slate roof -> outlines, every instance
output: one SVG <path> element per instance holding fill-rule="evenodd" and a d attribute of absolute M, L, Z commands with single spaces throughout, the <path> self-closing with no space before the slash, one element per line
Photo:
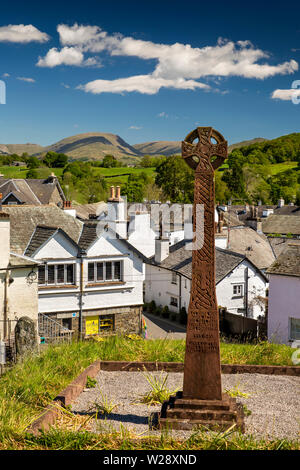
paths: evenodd
<path fill-rule="evenodd" d="M 31 238 L 24 254 L 27 256 L 31 256 L 57 231 L 57 228 L 55 227 L 41 226 L 37 226 Z"/>
<path fill-rule="evenodd" d="M 71 239 L 77 243 L 81 234 L 83 224 L 77 219 L 73 217 L 56 206 L 2 206 L 3 213 L 6 213 L 10 215 L 11 238 L 11 251 L 20 254 L 24 253 L 35 231 L 36 227 L 42 225 L 50 227 L 61 228 Z"/>
<path fill-rule="evenodd" d="M 185 241 L 183 240 L 170 247 L 170 253 L 168 257 L 160 263 L 156 263 L 152 256 L 150 263 L 179 273 L 190 279 L 192 278 L 192 250 L 185 250 Z M 224 278 L 244 260 L 247 259 L 246 256 L 234 252 L 229 250 L 225 250 L 217 247 L 215 251 L 216 257 L 216 285 Z"/>
<path fill-rule="evenodd" d="M 271 246 L 276 258 L 286 249 L 288 245 L 292 243 L 300 245 L 300 240 L 298 239 L 292 239 L 284 237 L 269 237 L 268 239 L 270 246 Z"/>
<path fill-rule="evenodd" d="M 88 220 L 91 218 L 89 217 L 95 218 L 99 216 L 103 211 L 107 211 L 107 203 L 106 203 L 102 201 L 97 203 L 85 204 L 81 205 L 73 204 L 73 209 L 77 210 L 76 211 L 76 215 L 79 219 L 84 220 Z"/>
<path fill-rule="evenodd" d="M 98 221 L 92 222 L 93 221 L 84 223 L 81 235 L 78 244 L 81 249 L 85 251 L 96 241 L 99 237 L 96 230 Z M 121 237 L 110 229 L 109 230 L 113 233 L 115 237 L 121 241 L 133 252 L 138 256 L 143 259 L 144 262 L 148 262 L 150 260 L 138 250 L 125 239 Z"/>
<path fill-rule="evenodd" d="M 292 276 L 296 277 L 300 277 L 300 245 L 290 244 L 286 248 L 279 256 L 275 262 L 271 265 L 267 271 L 268 274 L 274 274 Z"/>
<path fill-rule="evenodd" d="M 300 207 L 298 206 L 293 206 L 285 205 L 285 206 L 278 208 L 275 209 L 274 212 L 275 215 L 291 215 L 300 216 Z"/>
<path fill-rule="evenodd" d="M 53 193 L 56 188 L 58 188 L 62 201 L 64 201 L 65 197 L 59 184 L 57 178 L 38 179 L 8 179 L 0 176 L 0 191 L 4 200 L 11 192 L 22 204 L 36 205 L 49 204 Z"/>
<path fill-rule="evenodd" d="M 251 261 L 260 269 L 264 269 L 270 266 L 276 258 L 273 251 L 266 236 L 258 233 L 250 227 L 242 226 L 244 227 L 231 227 L 229 235 L 230 246 L 230 250 L 241 254 L 248 257 L 247 258 Z"/>
<path fill-rule="evenodd" d="M 23 267 L 23 268 L 27 267 L 31 267 L 40 263 L 28 257 L 22 256 L 14 253 L 10 253 L 9 267 Z"/>
<path fill-rule="evenodd" d="M 291 233 L 294 235 L 300 235 L 300 217 L 292 217 L 289 215 L 275 215 L 273 214 L 266 218 L 267 219 L 262 219 L 262 231 L 267 234 L 270 233 L 286 234 Z"/>

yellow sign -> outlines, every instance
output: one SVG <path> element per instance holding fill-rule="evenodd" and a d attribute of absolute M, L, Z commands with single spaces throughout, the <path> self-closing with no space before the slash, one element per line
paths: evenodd
<path fill-rule="evenodd" d="M 92 316 L 86 318 L 86 335 L 95 335 L 99 333 L 99 316 Z"/>

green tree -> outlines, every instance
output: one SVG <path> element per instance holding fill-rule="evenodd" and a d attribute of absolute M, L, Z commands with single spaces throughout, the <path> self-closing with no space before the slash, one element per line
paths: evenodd
<path fill-rule="evenodd" d="M 38 178 L 38 174 L 36 170 L 37 169 L 31 169 L 27 171 L 26 176 L 27 179 L 36 179 Z"/>
<path fill-rule="evenodd" d="M 103 157 L 102 166 L 105 168 L 109 168 L 120 167 L 122 166 L 122 162 L 118 161 L 113 155 L 108 155 L 110 154 L 106 155 L 105 155 L 104 159 Z"/>
<path fill-rule="evenodd" d="M 27 163 L 27 167 L 28 169 L 32 169 L 39 168 L 41 164 L 37 157 L 33 156 L 32 156 L 28 158 Z"/>
<path fill-rule="evenodd" d="M 173 202 L 189 203 L 193 202 L 194 184 L 194 174 L 182 158 L 181 156 L 175 155 L 169 157 L 157 167 L 157 174 L 155 180 L 155 184 L 162 189 L 166 197 L 170 199 Z"/>

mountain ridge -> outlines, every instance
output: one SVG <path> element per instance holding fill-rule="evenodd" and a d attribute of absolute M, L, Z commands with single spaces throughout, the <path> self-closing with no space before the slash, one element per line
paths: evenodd
<path fill-rule="evenodd" d="M 144 155 L 164 155 L 168 156 L 181 153 L 181 141 L 158 141 L 148 142 L 131 145 L 129 144 L 117 134 L 96 132 L 88 132 L 67 137 L 56 142 L 48 146 L 42 146 L 38 144 L 31 143 L 21 144 L 0 144 L 0 155 L 7 155 L 15 153 L 20 156 L 25 152 L 33 156 L 41 157 L 49 151 L 60 153 L 64 153 L 72 159 L 91 160 L 102 160 L 105 155 L 112 154 L 118 159 L 133 163 Z M 236 148 L 258 142 L 262 142 L 268 140 L 260 137 L 236 143 L 229 146 L 229 152 Z"/>

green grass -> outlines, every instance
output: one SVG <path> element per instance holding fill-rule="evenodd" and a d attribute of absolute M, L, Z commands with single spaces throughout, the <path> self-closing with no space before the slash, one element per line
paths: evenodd
<path fill-rule="evenodd" d="M 149 176 L 155 179 L 155 168 L 129 168 L 125 167 L 117 168 L 108 168 L 94 167 L 93 170 L 94 174 L 100 175 L 105 177 L 106 182 L 110 185 L 121 185 L 125 184 L 128 180 L 128 174 L 138 175 L 143 172 Z"/>
<path fill-rule="evenodd" d="M 182 440 L 174 438 L 168 433 L 163 433 L 158 437 L 149 437 L 138 438 L 124 430 L 108 433 L 96 434 L 84 431 L 76 432 L 54 429 L 37 437 L 29 435 L 24 439 L 15 443 L 23 450 L 177 450 L 181 451 L 186 450 L 300 450 L 300 443 L 296 440 L 291 441 L 284 439 L 276 439 L 272 440 L 260 439 L 255 439 L 254 437 L 231 431 L 219 433 L 202 430 L 196 432 L 186 439 Z"/>
<path fill-rule="evenodd" d="M 277 174 L 288 170 L 297 168 L 298 164 L 298 162 L 292 161 L 289 161 L 280 163 L 275 164 L 271 164 L 269 167 L 270 169 L 270 173 L 272 176 Z"/>
<path fill-rule="evenodd" d="M 165 361 L 182 362 L 184 358 L 185 340 L 138 340 L 116 336 L 107 338 L 100 342 L 93 341 L 75 342 L 68 344 L 47 347 L 41 354 L 29 357 L 5 373 L 0 379 L 0 448 L 17 448 L 19 442 L 22 447 L 29 445 L 25 438 L 25 428 L 40 415 L 44 407 L 63 389 L 92 362 L 98 359 L 108 360 Z M 291 360 L 292 349 L 287 346 L 271 344 L 264 342 L 256 345 L 244 344 L 229 344 L 221 343 L 221 359 L 223 363 L 292 365 Z M 75 446 L 76 436 L 70 438 L 70 445 Z M 94 443 L 93 437 L 87 437 L 88 443 Z M 67 435 L 61 439 L 66 439 L 66 443 L 61 446 L 67 445 L 69 439 Z M 53 443 L 54 449 L 57 436 L 57 433 Z M 40 445 L 36 440 L 34 446 Z M 48 446 L 44 442 L 41 446 Z M 118 437 L 115 442 L 119 442 Z"/>
<path fill-rule="evenodd" d="M 29 170 L 25 167 L 4 166 L 0 166 L 0 173 L 4 175 L 5 178 L 25 179 L 28 171 Z M 38 178 L 42 178 L 41 179 L 45 178 L 52 172 L 57 176 L 61 176 L 63 171 L 63 168 L 54 168 L 42 167 L 37 169 L 36 169 L 38 176 Z"/>

